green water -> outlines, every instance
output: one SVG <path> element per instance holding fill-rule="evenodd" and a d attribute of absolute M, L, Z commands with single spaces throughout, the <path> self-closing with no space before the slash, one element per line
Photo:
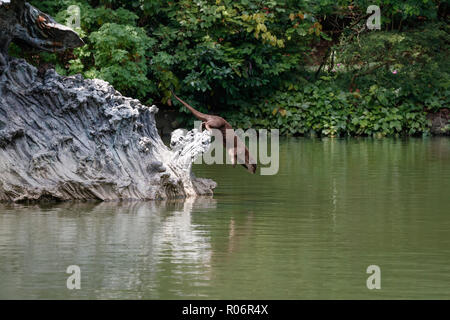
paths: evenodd
<path fill-rule="evenodd" d="M 144 203 L 69 203 L 57 205 L 0 205 L 0 298 L 124 299 L 173 299 L 190 298 L 225 299 L 369 299 L 405 298 L 412 299 L 450 298 L 450 138 L 431 139 L 385 140 L 357 139 L 347 140 L 323 140 L 291 139 L 281 141 L 280 174 L 273 176 L 252 176 L 243 169 L 215 165 L 194 167 L 198 176 L 214 178 L 219 186 L 213 199 Z M 77 264 L 81 269 L 81 290 L 66 289 L 66 267 Z M 368 265 L 378 265 L 381 270 L 381 290 L 369 290 L 366 285 Z"/>

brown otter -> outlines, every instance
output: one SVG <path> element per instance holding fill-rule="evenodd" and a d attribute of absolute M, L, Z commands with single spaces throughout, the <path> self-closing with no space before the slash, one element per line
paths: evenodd
<path fill-rule="evenodd" d="M 238 161 L 245 162 L 241 164 L 250 172 L 254 174 L 257 168 L 256 162 L 252 158 L 249 151 L 245 145 L 238 137 L 235 133 L 231 125 L 223 118 L 219 116 L 205 114 L 200 112 L 181 99 L 172 91 L 173 96 L 187 108 L 189 109 L 196 118 L 202 121 L 202 128 L 203 124 L 207 130 L 217 129 L 221 131 L 223 139 L 223 146 L 227 151 L 232 160 L 233 166 L 235 166 Z M 245 154 L 245 159 L 241 159 L 241 154 L 238 150 L 243 150 Z M 230 143 L 229 139 L 234 139 L 234 143 Z M 231 148 L 227 148 L 227 146 L 231 146 Z"/>

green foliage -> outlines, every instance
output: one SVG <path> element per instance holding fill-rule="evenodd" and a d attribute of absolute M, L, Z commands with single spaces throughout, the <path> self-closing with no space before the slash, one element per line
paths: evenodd
<path fill-rule="evenodd" d="M 371 135 L 420 134 L 429 132 L 426 112 L 434 112 L 449 105 L 449 66 L 448 51 L 449 27 L 445 22 L 439 21 L 439 12 L 443 2 L 428 0 L 364 0 L 360 1 L 340 0 L 301 1 L 219 0 L 184 0 L 174 1 L 152 0 L 46 0 L 31 2 L 63 23 L 68 19 L 67 7 L 75 4 L 81 8 L 81 27 L 78 31 L 87 45 L 68 54 L 40 54 L 38 63 L 51 63 L 62 74 L 82 73 L 87 78 L 101 78 L 108 81 L 123 94 L 141 99 L 147 103 L 172 104 L 170 89 L 173 89 L 203 112 L 220 113 L 234 124 L 243 127 L 280 127 L 283 134 L 356 135 Z M 374 4 L 382 7 L 382 31 L 361 32 L 367 7 Z M 333 46 L 325 67 L 315 74 L 322 57 L 315 49 L 327 42 Z M 183 120 L 191 119 L 191 115 L 177 103 L 184 115 Z"/>
<path fill-rule="evenodd" d="M 255 89 L 265 92 L 267 84 L 274 88 L 278 84 L 273 80 L 289 71 L 297 70 L 299 64 L 303 62 L 305 52 L 310 50 L 308 45 L 310 41 L 323 35 L 321 26 L 303 6 L 296 4 L 287 5 L 272 0 L 262 5 L 260 1 L 250 0 L 233 1 L 229 0 L 200 1 L 182 0 L 177 2 L 155 1 L 101 1 L 102 5 L 93 8 L 94 1 L 47 1 L 33 3 L 56 16 L 59 21 L 67 21 L 68 15 L 65 10 L 69 5 L 76 4 L 81 8 L 81 34 L 88 45 L 74 51 L 75 59 L 60 62 L 69 74 L 82 72 L 86 77 L 100 77 L 109 81 L 125 94 L 141 98 L 158 97 L 164 104 L 170 97 L 170 89 L 175 88 L 204 105 L 225 106 L 232 104 L 230 97 L 237 95 L 248 96 L 253 94 Z M 133 34 L 132 40 L 125 36 L 129 33 Z M 145 32 L 140 30 L 139 25 L 145 26 Z M 211 93 L 205 98 L 205 92 Z M 145 55 L 151 59 L 144 59 Z"/>
<path fill-rule="evenodd" d="M 344 82 L 352 82 L 351 86 L 362 90 L 374 85 L 391 88 L 399 92 L 401 99 L 409 101 L 430 111 L 435 111 L 449 105 L 450 65 L 448 48 L 450 28 L 445 24 L 428 24 L 413 31 L 401 32 L 377 32 L 369 33 L 361 37 L 358 42 L 343 43 L 336 48 L 337 61 L 341 62 L 345 70 L 340 74 Z"/>
<path fill-rule="evenodd" d="M 150 92 L 156 92 L 152 83 L 147 77 L 148 68 L 147 55 L 149 48 L 154 44 L 154 40 L 148 37 L 143 29 L 127 25 L 122 25 L 114 23 L 106 23 L 97 31 L 90 34 L 89 38 L 95 63 L 93 67 L 85 72 L 85 76 L 104 79 L 114 85 L 116 89 L 138 98 L 144 98 Z M 72 60 L 71 71 L 77 71 L 76 68 L 79 68 L 78 60 Z"/>
<path fill-rule="evenodd" d="M 256 107 L 245 108 L 241 114 L 237 114 L 229 118 L 230 122 L 237 127 L 245 127 L 252 126 L 256 128 L 279 128 L 281 134 L 286 135 L 338 136 L 355 135 L 366 135 L 380 137 L 394 135 L 408 135 L 427 134 L 429 130 L 429 124 L 424 110 L 411 103 L 403 101 L 397 93 L 389 89 L 373 87 L 366 92 L 344 92 L 331 80 L 320 80 L 315 83 L 290 90 L 276 92 L 270 99 L 264 101 Z"/>

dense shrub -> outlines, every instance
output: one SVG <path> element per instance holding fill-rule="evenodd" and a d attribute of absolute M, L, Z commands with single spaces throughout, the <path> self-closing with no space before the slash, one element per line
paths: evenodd
<path fill-rule="evenodd" d="M 31 2 L 63 22 L 68 18 L 66 10 L 72 3 L 81 7 L 81 33 L 87 45 L 64 55 L 43 54 L 28 56 L 38 63 L 53 63 L 60 73 L 69 74 L 81 73 L 86 77 L 100 77 L 110 82 L 123 94 L 138 98 L 147 103 L 172 104 L 170 89 L 174 89 L 202 111 L 221 114 L 238 126 L 281 127 L 283 134 L 366 135 L 417 134 L 429 131 L 425 113 L 448 107 L 449 97 L 448 55 L 449 33 L 445 1 L 418 0 L 396 1 L 373 1 L 323 0 L 319 1 L 195 0 L 164 1 L 160 0 L 46 0 Z M 382 6 L 382 31 L 369 31 L 364 28 L 367 5 L 376 4 Z M 184 114 L 183 120 L 192 119 L 185 109 L 176 104 Z M 325 53 L 318 50 L 323 43 L 329 48 Z"/>
<path fill-rule="evenodd" d="M 398 93 L 389 89 L 373 86 L 363 95 L 359 90 L 353 93 L 344 91 L 329 80 L 320 80 L 312 84 L 308 84 L 304 87 L 285 91 L 279 91 L 255 107 L 244 108 L 240 114 L 233 114 L 229 119 L 232 124 L 238 127 L 273 128 L 279 128 L 283 135 L 339 136 L 354 135 L 367 135 L 379 137 L 390 135 L 410 135 L 425 134 L 429 133 L 427 115 L 423 108 L 402 100 Z"/>

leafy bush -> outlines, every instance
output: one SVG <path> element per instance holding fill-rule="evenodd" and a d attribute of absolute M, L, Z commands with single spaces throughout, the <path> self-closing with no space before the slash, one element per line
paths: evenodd
<path fill-rule="evenodd" d="M 279 128 L 282 135 L 336 136 L 359 135 L 382 137 L 392 135 L 406 135 L 428 134 L 429 130 L 429 125 L 426 112 L 413 104 L 403 102 L 398 93 L 389 89 L 374 86 L 362 95 L 359 91 L 353 93 L 344 91 L 329 79 L 325 79 L 301 88 L 293 88 L 292 90 L 280 91 L 267 100 L 255 107 L 244 109 L 241 114 L 235 114 L 229 118 L 230 122 L 237 127 Z"/>
<path fill-rule="evenodd" d="M 448 25 L 445 21 L 445 2 L 428 0 L 384 1 L 322 0 L 318 1 L 202 0 L 165 1 L 161 0 L 45 0 L 31 2 L 63 23 L 68 18 L 67 7 L 74 4 L 81 8 L 81 27 L 78 31 L 86 42 L 86 46 L 63 54 L 27 54 L 36 64 L 53 63 L 58 71 L 65 74 L 81 73 L 88 78 L 99 77 L 112 83 L 122 94 L 138 98 L 147 103 L 172 104 L 170 89 L 173 89 L 203 112 L 222 114 L 234 124 L 243 127 L 280 127 L 283 134 L 366 135 L 420 134 L 429 132 L 426 112 L 434 112 L 449 105 L 449 92 Z M 364 28 L 367 5 L 380 5 L 382 9 L 382 31 L 367 32 Z M 319 48 L 323 44 L 331 46 L 325 60 Z M 193 117 L 177 103 L 184 121 Z M 321 61 L 325 67 L 317 69 Z"/>
<path fill-rule="evenodd" d="M 150 92 L 155 92 L 155 88 L 152 81 L 147 78 L 148 68 L 147 56 L 148 50 L 154 43 L 154 40 L 148 37 L 143 29 L 127 25 L 121 25 L 114 23 L 106 23 L 97 31 L 90 34 L 89 38 L 94 60 L 94 65 L 83 74 L 91 78 L 100 78 L 112 83 L 117 90 L 125 92 L 129 95 L 142 99 Z M 81 59 L 71 61 L 71 71 L 77 72 L 81 71 Z M 86 52 L 83 56 L 89 56 L 90 52 Z"/>
<path fill-rule="evenodd" d="M 336 56 L 343 66 L 344 72 L 340 72 L 341 79 L 352 88 L 366 89 L 374 85 L 395 89 L 402 99 L 431 111 L 435 111 L 449 105 L 450 62 L 448 58 L 449 50 L 449 25 L 440 23 L 434 23 L 422 26 L 415 30 L 403 32 L 374 32 L 363 35 L 358 42 L 343 43 L 336 47 Z"/>

